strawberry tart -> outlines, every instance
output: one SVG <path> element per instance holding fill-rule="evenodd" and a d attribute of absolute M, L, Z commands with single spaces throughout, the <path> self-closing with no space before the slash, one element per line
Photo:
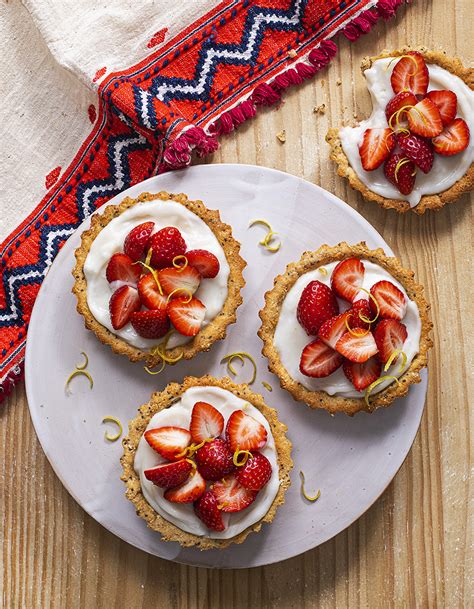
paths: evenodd
<path fill-rule="evenodd" d="M 161 192 L 155 195 L 144 193 L 136 199 L 126 198 L 118 205 L 110 205 L 100 214 L 93 214 L 90 228 L 83 233 L 81 246 L 76 250 L 76 263 L 73 273 L 75 281 L 73 289 L 78 301 L 77 310 L 84 317 L 86 327 L 93 331 L 102 343 L 107 344 L 117 353 L 126 355 L 132 361 L 145 360 L 148 366 L 175 362 L 182 358 L 189 359 L 199 352 L 208 350 L 215 341 L 224 338 L 227 326 L 235 321 L 237 308 L 242 302 L 240 291 L 245 282 L 242 273 L 245 263 L 239 254 L 240 244 L 233 238 L 231 228 L 222 222 L 217 211 L 208 210 L 201 201 L 190 201 L 186 196 Z"/>
<path fill-rule="evenodd" d="M 161 392 L 153 394 L 150 401 L 139 409 L 139 415 L 129 423 L 129 434 L 123 441 L 124 453 L 121 459 L 127 498 L 134 503 L 138 515 L 166 541 L 177 541 L 183 546 L 196 546 L 202 549 L 223 548 L 230 544 L 243 542 L 249 533 L 260 530 L 262 523 L 272 521 L 290 483 L 289 473 L 292 467 L 291 445 L 286 436 L 287 427 L 279 421 L 275 410 L 267 406 L 260 395 L 255 394 L 245 385 L 235 385 L 228 377 L 220 380 L 208 376 L 199 378 L 187 377 L 182 384 L 172 383 Z"/>
<path fill-rule="evenodd" d="M 369 250 L 364 242 L 351 246 L 345 242 L 333 247 L 323 246 L 314 252 L 305 252 L 298 262 L 289 264 L 284 274 L 276 277 L 273 288 L 265 296 L 266 305 L 260 313 L 262 324 L 258 334 L 264 342 L 263 353 L 268 359 L 269 369 L 279 377 L 281 385 L 297 400 L 303 401 L 313 408 L 323 408 L 331 412 L 341 411 L 351 415 L 361 410 L 369 412 L 392 403 L 395 398 L 405 395 L 411 384 L 420 382 L 420 370 L 427 365 L 427 352 L 432 343 L 429 335 L 432 325 L 429 318 L 429 306 L 423 297 L 423 288 L 414 282 L 413 272 L 403 269 L 396 258 L 388 258 L 381 249 Z"/>
<path fill-rule="evenodd" d="M 367 200 L 375 201 L 383 207 L 402 212 L 410 210 L 422 215 L 427 209 L 438 209 L 474 188 L 474 70 L 464 68 L 458 59 L 452 59 L 439 52 L 403 49 L 391 52 L 384 52 L 377 57 L 364 60 L 362 68 L 372 100 L 373 110 L 371 116 L 354 127 L 331 130 L 326 138 L 331 147 L 331 158 L 338 164 L 338 174 L 348 179 L 352 187 L 360 191 Z"/>

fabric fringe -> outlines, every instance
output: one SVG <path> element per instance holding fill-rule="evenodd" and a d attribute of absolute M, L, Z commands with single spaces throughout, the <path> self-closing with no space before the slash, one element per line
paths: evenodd
<path fill-rule="evenodd" d="M 24 375 L 24 360 L 22 360 L 3 378 L 0 384 L 0 405 L 9 396 L 17 384 L 23 379 Z"/>
<path fill-rule="evenodd" d="M 282 92 L 290 87 L 300 85 L 326 67 L 337 53 L 337 45 L 330 39 L 322 42 L 307 55 L 307 62 L 299 62 L 276 76 L 271 82 L 259 84 L 248 98 L 223 113 L 205 129 L 198 127 L 190 127 L 182 131 L 174 141 L 167 145 L 158 173 L 186 167 L 191 163 L 193 151 L 201 157 L 216 151 L 219 146 L 218 137 L 229 134 L 247 120 L 255 116 L 259 106 L 272 106 L 282 102 Z M 371 31 L 372 27 L 381 19 L 386 20 L 394 17 L 400 5 L 411 0 L 379 0 L 375 7 L 364 11 L 356 17 L 339 32 L 352 42 Z"/>

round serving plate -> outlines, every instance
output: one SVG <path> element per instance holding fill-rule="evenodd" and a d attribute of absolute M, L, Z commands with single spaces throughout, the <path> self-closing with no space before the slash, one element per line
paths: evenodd
<path fill-rule="evenodd" d="M 232 226 L 235 237 L 242 243 L 242 254 L 248 263 L 245 274 L 244 304 L 239 308 L 237 323 L 229 328 L 227 338 L 188 362 L 180 362 L 157 376 L 149 376 L 140 364 L 133 364 L 104 346 L 85 327 L 71 292 L 74 251 L 80 243 L 80 234 L 90 225 L 87 219 L 62 247 L 41 287 L 31 318 L 26 351 L 26 384 L 30 413 L 40 442 L 55 472 L 71 495 L 95 520 L 128 543 L 157 556 L 190 565 L 235 568 L 259 566 L 287 559 L 317 546 L 341 532 L 369 508 L 389 484 L 408 453 L 420 423 L 426 394 L 427 376 L 424 372 L 422 384 L 411 387 L 409 394 L 389 408 L 350 417 L 312 410 L 279 388 L 278 380 L 269 373 L 257 333 L 265 291 L 273 286 L 273 278 L 284 270 L 287 263 L 298 259 L 303 251 L 317 249 L 321 244 L 354 243 L 365 240 L 370 247 L 382 247 L 389 256 L 393 252 L 371 225 L 347 204 L 321 188 L 296 177 L 271 169 L 246 165 L 216 164 L 199 166 L 154 177 L 114 197 L 109 204 L 117 204 L 126 196 L 136 197 L 143 192 L 185 192 L 190 199 L 199 198 L 211 209 L 220 209 L 222 219 Z M 254 356 L 259 370 L 253 389 L 263 394 L 268 404 L 276 408 L 280 419 L 287 424 L 293 447 L 292 485 L 272 524 L 263 526 L 259 534 L 251 534 L 244 543 L 221 550 L 202 551 L 163 541 L 135 513 L 134 506 L 124 497 L 125 487 L 120 478 L 121 442 L 109 443 L 104 437 L 103 417 L 111 415 L 121 420 L 126 434 L 127 423 L 154 390 L 161 390 L 169 381 L 181 381 L 187 374 L 223 376 L 227 370 L 220 362 L 224 354 L 245 350 Z M 249 221 L 261 217 L 270 222 L 281 238 L 282 246 L 277 254 L 267 253 L 258 243 L 264 234 L 262 227 L 249 228 Z M 86 378 L 75 378 L 67 396 L 64 383 L 76 364 L 82 361 L 81 350 L 89 354 L 89 370 L 95 382 L 91 391 Z M 309 504 L 300 494 L 299 470 L 305 471 L 308 491 L 322 490 L 318 502 Z M 251 369 L 245 366 L 236 379 L 242 383 L 251 376 Z M 261 385 L 262 380 L 273 385 L 270 393 Z"/>

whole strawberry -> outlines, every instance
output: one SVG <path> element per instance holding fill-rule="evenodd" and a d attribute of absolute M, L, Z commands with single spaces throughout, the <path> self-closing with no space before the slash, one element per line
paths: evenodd
<path fill-rule="evenodd" d="M 251 490 L 258 491 L 260 490 L 266 485 L 270 478 L 272 473 L 272 467 L 269 460 L 262 454 L 258 452 L 256 452 L 249 458 L 243 467 L 238 468 L 236 476 L 238 482 L 244 487 Z"/>
<path fill-rule="evenodd" d="M 153 234 L 149 242 L 149 246 L 152 250 L 151 263 L 153 267 L 160 268 L 171 267 L 174 258 L 179 255 L 183 255 L 186 251 L 187 246 L 179 230 L 174 227 L 166 227 Z"/>
<path fill-rule="evenodd" d="M 395 185 L 402 195 L 407 195 L 412 192 L 415 182 L 416 167 L 414 163 L 403 154 L 396 153 L 391 155 L 384 164 L 384 171 L 385 175 L 390 182 Z"/>
<path fill-rule="evenodd" d="M 222 438 L 217 438 L 210 442 L 205 443 L 196 453 L 196 460 L 199 471 L 205 480 L 217 480 L 234 470 L 233 455 L 227 443 Z"/>
<path fill-rule="evenodd" d="M 129 256 L 132 260 L 137 261 L 144 255 L 147 245 L 154 227 L 154 222 L 145 222 L 133 228 L 124 240 L 124 253 Z"/>
<path fill-rule="evenodd" d="M 433 147 L 430 141 L 411 133 L 406 135 L 402 135 L 397 138 L 397 142 L 400 148 L 407 158 L 411 160 L 425 173 L 429 173 L 433 165 L 434 157 Z"/>
<path fill-rule="evenodd" d="M 304 289 L 300 298 L 297 309 L 297 318 L 300 324 L 305 330 L 307 334 L 316 336 L 321 325 L 330 318 L 336 316 L 339 312 L 338 304 L 335 295 L 329 287 L 319 281 L 315 280 L 310 282 Z"/>

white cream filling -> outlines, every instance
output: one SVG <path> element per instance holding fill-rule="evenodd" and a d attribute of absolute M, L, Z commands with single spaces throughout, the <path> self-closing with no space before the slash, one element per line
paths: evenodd
<path fill-rule="evenodd" d="M 417 171 L 414 189 L 408 196 L 403 195 L 384 177 L 383 166 L 369 173 L 363 169 L 359 153 L 359 146 L 362 142 L 365 129 L 388 126 L 385 114 L 386 105 L 394 95 L 390 81 L 391 74 L 396 63 L 394 60 L 387 70 L 390 58 L 375 61 L 371 68 L 364 72 L 373 107 L 372 115 L 355 127 L 344 127 L 339 131 L 343 149 L 352 167 L 362 182 L 372 191 L 386 198 L 408 201 L 411 207 L 416 206 L 423 195 L 438 194 L 448 189 L 464 176 L 474 159 L 474 93 L 460 78 L 437 65 L 429 64 L 429 83 L 428 90 L 452 90 L 457 96 L 457 115 L 465 120 L 469 127 L 472 139 L 465 151 L 451 157 L 445 157 L 435 154 L 432 170 L 427 174 Z"/>
<path fill-rule="evenodd" d="M 239 512 L 223 514 L 223 519 L 226 526 L 224 532 L 211 531 L 194 513 L 193 504 L 182 504 L 169 502 L 164 497 L 165 490 L 155 485 L 144 477 L 143 471 L 166 461 L 150 447 L 142 435 L 135 455 L 134 468 L 140 478 L 142 491 L 148 503 L 164 518 L 184 531 L 197 535 L 217 539 L 230 539 L 264 517 L 275 499 L 280 484 L 276 448 L 269 424 L 258 409 L 226 390 L 216 387 L 207 386 L 199 387 L 195 386 L 185 391 L 176 403 L 154 415 L 147 426 L 147 430 L 165 426 L 175 426 L 189 429 L 192 410 L 196 402 L 203 401 L 212 404 L 224 417 L 224 431 L 229 417 L 234 411 L 242 409 L 246 413 L 258 420 L 266 429 L 268 434 L 267 444 L 259 451 L 268 458 L 272 466 L 272 475 L 268 482 L 258 494 L 254 502 L 247 508 Z"/>
<path fill-rule="evenodd" d="M 224 251 L 209 226 L 198 216 L 179 203 L 172 201 L 150 201 L 136 204 L 111 221 L 98 235 L 92 244 L 84 265 L 84 272 L 87 283 L 87 300 L 89 308 L 97 321 L 131 345 L 143 349 L 148 349 L 158 344 L 156 339 L 145 339 L 138 335 L 130 323 L 120 330 L 116 330 L 112 327 L 109 311 L 109 300 L 116 286 L 108 283 L 106 277 L 106 267 L 112 255 L 123 250 L 124 240 L 132 228 L 144 222 L 151 221 L 155 222 L 155 232 L 169 225 L 179 229 L 187 245 L 188 250 L 197 249 L 206 249 L 218 258 L 220 265 L 219 274 L 213 279 L 203 279 L 195 295 L 207 307 L 203 327 L 209 324 L 222 309 L 227 296 L 227 284 L 230 270 Z M 188 342 L 193 338 L 174 333 L 168 343 L 170 348 Z"/>
<path fill-rule="evenodd" d="M 357 391 L 345 375 L 341 367 L 332 374 L 324 378 L 313 378 L 303 375 L 299 369 L 301 354 L 305 346 L 316 338 L 308 336 L 297 320 L 297 306 L 303 291 L 310 281 L 317 280 L 330 287 L 332 272 L 338 262 L 333 262 L 323 266 L 328 271 L 326 276 L 317 269 L 302 275 L 291 288 L 282 304 L 279 318 L 274 336 L 274 344 L 279 354 L 281 362 L 291 377 L 308 389 L 314 391 L 323 391 L 330 395 L 335 395 L 348 398 L 360 398 L 363 392 Z M 401 290 L 407 299 L 407 308 L 405 316 L 401 322 L 406 326 L 408 335 L 403 347 L 407 360 L 405 367 L 401 370 L 399 361 L 393 364 L 385 374 L 394 376 L 398 378 L 410 365 L 413 359 L 418 352 L 421 332 L 421 323 L 418 308 L 415 302 L 409 299 L 403 286 L 383 268 L 367 260 L 362 260 L 365 270 L 362 287 L 368 291 L 377 281 L 386 280 L 391 282 Z M 393 381 L 387 380 L 375 387 L 371 394 L 375 394 L 386 388 Z M 338 298 L 340 313 L 350 308 L 350 304 Z M 365 293 L 361 292 L 361 297 L 366 297 Z"/>

